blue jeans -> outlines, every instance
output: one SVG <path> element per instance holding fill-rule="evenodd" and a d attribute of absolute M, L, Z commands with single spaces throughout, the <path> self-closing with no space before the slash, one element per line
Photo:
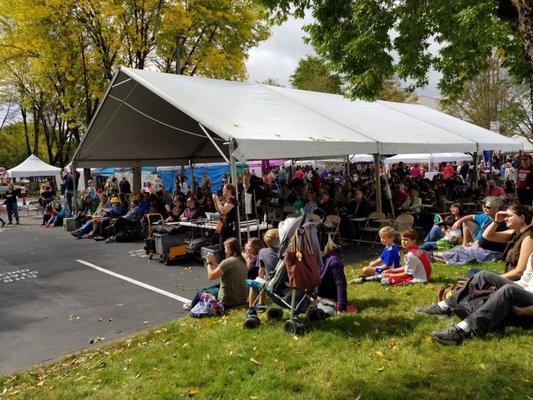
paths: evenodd
<path fill-rule="evenodd" d="M 426 251 L 433 250 L 438 250 L 437 242 L 429 241 L 424 243 L 419 247 L 419 248 Z"/>
<path fill-rule="evenodd" d="M 424 240 L 424 242 L 436 242 L 436 241 L 445 237 L 445 235 L 439 225 L 434 225 L 431 229 L 428 234 Z"/>
<path fill-rule="evenodd" d="M 17 223 L 19 223 L 18 204 L 16 203 L 6 203 L 6 209 L 9 222 L 12 223 L 13 217 L 14 217 Z"/>
<path fill-rule="evenodd" d="M 91 231 L 93 227 L 93 224 L 92 219 L 90 219 L 84 223 L 78 230 L 74 231 L 75 234 L 81 236 Z"/>

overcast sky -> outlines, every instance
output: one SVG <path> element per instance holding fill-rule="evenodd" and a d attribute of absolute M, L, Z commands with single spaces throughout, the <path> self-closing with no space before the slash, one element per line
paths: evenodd
<path fill-rule="evenodd" d="M 294 72 L 300 59 L 304 58 L 308 55 L 316 54 L 311 46 L 305 43 L 303 39 L 306 34 L 302 29 L 303 25 L 312 21 L 312 17 L 307 16 L 305 19 L 291 19 L 279 26 L 274 27 L 270 38 L 262 43 L 257 47 L 250 50 L 247 65 L 250 82 L 261 82 L 268 78 L 272 78 L 278 81 L 281 85 L 290 87 L 289 78 Z M 416 91 L 423 95 L 433 97 L 440 97 L 436 86 L 439 78 L 439 74 L 432 70 L 429 75 L 430 82 L 427 88 L 419 89 Z"/>

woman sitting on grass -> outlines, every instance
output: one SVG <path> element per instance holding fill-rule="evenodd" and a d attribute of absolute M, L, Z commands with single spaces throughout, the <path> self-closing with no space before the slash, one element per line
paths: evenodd
<path fill-rule="evenodd" d="M 419 246 L 425 250 L 438 250 L 438 240 L 445 238 L 447 231 L 451 230 L 450 227 L 456 222 L 463 217 L 463 213 L 462 208 L 460 203 L 453 203 L 450 207 L 450 215 L 444 220 L 437 214 L 441 222 L 436 221 L 435 225 L 431 229 L 426 237 L 422 246 Z"/>
<path fill-rule="evenodd" d="M 405 266 L 399 268 L 389 269 L 382 273 L 381 283 L 391 285 L 418 283 L 424 283 L 428 282 L 431 276 L 432 268 L 428 255 L 426 252 L 418 248 L 417 243 L 417 232 L 413 229 L 409 229 L 401 233 L 401 242 L 402 246 L 407 252 L 404 258 Z"/>
<path fill-rule="evenodd" d="M 513 263 L 509 258 L 510 241 L 514 244 L 518 239 L 526 248 L 517 250 L 521 253 L 525 252 L 524 258 L 521 264 L 521 271 L 515 275 L 504 276 L 509 279 L 518 279 L 525 268 L 525 261 L 527 257 L 533 250 L 533 244 L 526 237 L 532 229 L 531 207 L 518 205 L 510 205 L 506 211 L 497 212 L 493 220 L 483 232 L 480 240 L 471 246 L 460 246 L 450 251 L 439 253 L 433 253 L 435 259 L 440 259 L 449 264 L 462 264 L 473 261 L 482 262 L 498 260 L 505 256 L 506 262 L 518 265 L 517 256 Z"/>
<path fill-rule="evenodd" d="M 184 309 L 191 309 L 199 302 L 203 293 L 209 292 L 223 304 L 225 310 L 246 304 L 248 292 L 245 282 L 247 271 L 246 263 L 242 255 L 241 246 L 236 238 L 230 237 L 223 244 L 226 258 L 219 263 L 217 263 L 214 253 L 209 253 L 207 257 L 207 276 L 209 280 L 216 280 L 220 279 L 221 283 L 213 286 L 209 288 L 198 291 L 191 303 L 184 304 Z"/>
<path fill-rule="evenodd" d="M 322 254 L 324 262 L 320 273 L 321 279 L 318 289 L 318 295 L 324 300 L 331 300 L 334 304 L 334 308 L 336 312 L 343 312 L 347 310 L 348 303 L 347 298 L 347 284 L 342 256 L 340 249 L 333 241 L 331 237 L 329 237 Z"/>

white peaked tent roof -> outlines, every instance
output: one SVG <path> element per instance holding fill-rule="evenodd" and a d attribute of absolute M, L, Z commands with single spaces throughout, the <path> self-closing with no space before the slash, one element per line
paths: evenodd
<path fill-rule="evenodd" d="M 100 166 L 178 165 L 190 159 L 196 162 L 209 162 L 222 161 L 221 156 L 199 125 L 205 127 L 214 141 L 228 155 L 227 142 L 234 141 L 236 148 L 234 155 L 239 162 L 252 159 L 329 157 L 365 153 L 395 154 L 405 152 L 463 151 L 468 152 L 487 149 L 502 150 L 519 150 L 521 145 L 508 138 L 423 106 L 399 103 L 351 101 L 341 96 L 249 83 L 173 75 L 153 71 L 122 68 L 116 74 L 75 155 L 76 164 L 83 167 Z"/>
<path fill-rule="evenodd" d="M 471 161 L 474 159 L 471 155 L 460 153 L 423 153 L 419 154 L 399 154 L 385 159 L 384 162 L 386 164 L 399 163 L 399 162 L 410 163 L 447 162 L 467 161 Z"/>
<path fill-rule="evenodd" d="M 32 154 L 27 159 L 17 166 L 7 171 L 8 176 L 15 178 L 26 177 L 59 176 L 61 169 L 48 164 L 44 162 L 40 159 Z"/>
<path fill-rule="evenodd" d="M 512 139 L 519 143 L 521 143 L 524 147 L 524 151 L 527 152 L 533 152 L 533 143 L 531 142 L 525 137 L 521 135 L 515 135 L 511 137 L 513 138 Z"/>

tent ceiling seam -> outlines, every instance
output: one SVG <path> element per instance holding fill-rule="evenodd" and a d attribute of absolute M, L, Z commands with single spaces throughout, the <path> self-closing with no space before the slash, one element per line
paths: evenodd
<path fill-rule="evenodd" d="M 439 126 L 419 117 L 410 114 L 404 111 L 400 110 L 397 109 L 393 107 L 383 103 L 382 101 L 378 101 L 379 104 L 392 110 L 423 122 L 427 124 L 438 128 L 446 131 L 464 139 L 476 145 L 476 151 L 478 151 L 479 146 L 478 142 L 472 140 L 460 134 L 443 127 Z"/>
<path fill-rule="evenodd" d="M 125 80 L 120 82 L 116 84 L 111 86 L 111 88 L 115 88 L 119 86 L 132 80 L 132 78 L 127 78 L 129 79 L 125 79 Z"/>
<path fill-rule="evenodd" d="M 274 89 L 266 85 L 260 85 L 267 89 L 302 107 L 331 121 L 337 124 L 370 140 L 377 145 L 377 152 L 379 153 L 381 149 L 380 146 L 380 142 L 368 136 L 363 133 L 336 120 L 309 106 L 303 104 L 295 100 L 288 97 Z"/>

